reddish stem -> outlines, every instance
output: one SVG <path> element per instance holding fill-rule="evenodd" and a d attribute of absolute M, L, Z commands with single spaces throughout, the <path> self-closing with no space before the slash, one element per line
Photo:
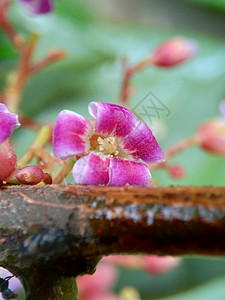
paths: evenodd
<path fill-rule="evenodd" d="M 150 65 L 151 62 L 150 57 L 147 57 L 139 62 L 133 66 L 129 66 L 126 58 L 123 58 L 122 64 L 123 68 L 123 76 L 122 85 L 121 89 L 120 100 L 123 105 L 123 106 L 127 106 L 128 101 L 131 94 L 131 89 L 132 91 L 131 85 L 130 83 L 133 76 L 138 72 L 144 68 Z"/>
<path fill-rule="evenodd" d="M 3 30 L 11 41 L 12 43 L 19 53 L 21 53 L 23 48 L 23 40 L 17 33 L 11 25 L 8 20 L 7 14 L 10 6 L 10 1 L 6 0 L 1 0 L 0 3 L 0 24 Z"/>
<path fill-rule="evenodd" d="M 178 142 L 175 144 L 169 149 L 165 151 L 165 162 L 156 163 L 149 166 L 150 169 L 153 170 L 161 168 L 162 169 L 166 169 L 167 167 L 166 165 L 168 160 L 181 152 L 195 145 L 196 145 L 196 141 L 195 137 L 191 136 Z"/>
<path fill-rule="evenodd" d="M 66 57 L 66 52 L 62 50 L 51 50 L 49 54 L 43 59 L 38 62 L 31 65 L 29 71 L 30 75 L 32 75 L 52 63 L 62 59 Z"/>

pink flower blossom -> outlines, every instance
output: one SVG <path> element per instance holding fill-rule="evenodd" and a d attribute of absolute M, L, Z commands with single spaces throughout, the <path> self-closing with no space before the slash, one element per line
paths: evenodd
<path fill-rule="evenodd" d="M 18 117 L 16 114 L 10 113 L 8 109 L 4 104 L 0 103 L 0 143 L 1 143 L 7 139 L 10 136 L 14 129 L 18 128 L 20 125 L 20 123 L 18 121 Z"/>
<path fill-rule="evenodd" d="M 19 1 L 24 3 L 27 7 L 30 12 L 34 14 L 43 14 L 48 13 L 52 11 L 53 7 L 54 0 L 19 0 Z"/>
<path fill-rule="evenodd" d="M 72 111 L 64 110 L 59 113 L 54 130 L 53 137 L 53 149 L 55 156 L 66 159 L 76 155 L 78 159 L 73 168 L 73 175 L 77 184 L 89 184 L 96 185 L 101 184 L 115 186 L 122 186 L 127 184 L 141 186 L 149 186 L 151 181 L 151 176 L 148 167 L 143 163 L 150 163 L 163 161 L 164 157 L 163 153 L 151 131 L 141 120 L 137 120 L 135 115 L 125 108 L 120 106 L 106 103 L 96 102 L 91 102 L 88 107 L 89 113 L 95 119 L 87 120 Z"/>
<path fill-rule="evenodd" d="M 220 107 L 219 108 L 221 116 L 216 119 L 207 122 L 203 124 L 198 128 L 196 136 L 197 137 L 197 141 L 200 147 L 209 152 L 220 155 L 225 156 L 225 100 L 220 103 Z"/>
<path fill-rule="evenodd" d="M 192 57 L 196 52 L 197 51 L 197 47 L 196 43 L 192 40 L 188 40 L 184 38 L 178 37 L 170 39 L 164 42 L 156 48 L 152 55 L 151 60 L 153 64 L 158 66 L 161 67 L 171 67 L 186 61 Z"/>
<path fill-rule="evenodd" d="M 114 284 L 118 276 L 118 274 L 117 270 L 114 266 L 101 263 L 100 263 L 97 268 L 96 272 L 92 275 L 87 275 L 81 276 L 77 278 L 78 291 L 79 299 L 82 300 L 119 300 L 119 298 L 114 294 L 110 291 Z"/>

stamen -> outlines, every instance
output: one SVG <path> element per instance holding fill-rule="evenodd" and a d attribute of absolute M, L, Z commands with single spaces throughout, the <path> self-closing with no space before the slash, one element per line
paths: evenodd
<path fill-rule="evenodd" d="M 99 146 L 99 151 L 100 151 L 107 155 L 118 155 L 119 153 L 119 151 L 117 149 L 117 143 L 115 138 L 113 137 L 104 138 L 98 137 L 97 142 L 98 140 Z"/>

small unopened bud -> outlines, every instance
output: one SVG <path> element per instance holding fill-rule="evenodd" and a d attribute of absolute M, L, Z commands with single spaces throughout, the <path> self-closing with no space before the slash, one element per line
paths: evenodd
<path fill-rule="evenodd" d="M 17 157 L 14 153 L 14 149 L 13 148 L 8 141 L 9 140 L 7 140 L 0 144 L 0 182 L 7 180 L 13 173 L 15 171 L 16 165 Z"/>
<path fill-rule="evenodd" d="M 186 61 L 192 57 L 197 51 L 197 46 L 196 42 L 192 40 L 188 40 L 180 37 L 177 37 L 166 41 L 158 46 L 154 51 L 151 58 L 152 63 L 160 67 L 171 67 Z"/>
<path fill-rule="evenodd" d="M 225 119 L 216 119 L 203 124 L 198 129 L 196 134 L 197 142 L 202 149 L 209 152 L 220 155 L 225 156 Z"/>
<path fill-rule="evenodd" d="M 161 256 L 152 255 L 148 256 L 144 256 L 143 258 L 143 261 L 144 269 L 151 274 L 157 275 L 165 273 L 174 268 L 180 263 L 180 259 L 175 257 L 167 256 Z"/>
<path fill-rule="evenodd" d="M 44 173 L 44 177 L 43 182 L 46 184 L 52 184 L 52 178 L 50 174 L 48 173 Z"/>
<path fill-rule="evenodd" d="M 176 179 L 180 179 L 184 177 L 185 176 L 185 172 L 184 168 L 180 165 L 176 164 L 178 165 L 173 165 L 168 167 L 168 172 L 171 177 Z"/>
<path fill-rule="evenodd" d="M 16 174 L 16 176 L 17 180 L 21 183 L 27 185 L 35 185 L 42 181 L 44 178 L 44 172 L 37 166 L 28 166 L 23 168 Z"/>

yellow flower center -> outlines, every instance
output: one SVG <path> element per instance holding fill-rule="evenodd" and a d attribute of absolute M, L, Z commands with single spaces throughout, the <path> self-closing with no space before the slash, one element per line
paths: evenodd
<path fill-rule="evenodd" d="M 125 152 L 120 144 L 120 143 L 116 137 L 112 137 L 110 136 L 108 137 L 103 135 L 97 134 L 93 134 L 91 138 L 90 139 L 90 150 L 102 153 L 103 155 L 107 155 L 114 156 L 122 158 L 128 158 L 128 156 L 126 152 Z"/>
<path fill-rule="evenodd" d="M 98 137 L 97 142 L 98 140 L 99 145 L 98 147 L 100 152 L 101 152 L 106 155 L 111 155 L 115 156 L 119 154 L 118 147 L 118 145 L 115 138 L 114 137 L 110 137 L 104 138 Z"/>

